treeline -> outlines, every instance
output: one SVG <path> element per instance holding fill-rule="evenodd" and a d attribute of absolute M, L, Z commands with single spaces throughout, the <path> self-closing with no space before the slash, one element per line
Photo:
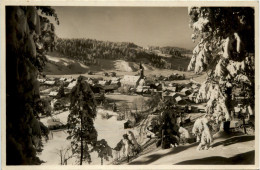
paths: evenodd
<path fill-rule="evenodd" d="M 162 53 L 165 54 L 172 55 L 172 57 L 183 57 L 183 54 L 192 54 L 192 51 L 184 48 L 175 47 L 167 46 L 163 47 L 155 46 L 149 46 L 149 50 L 153 51 L 154 50 L 158 50 Z"/>
<path fill-rule="evenodd" d="M 67 57 L 78 60 L 82 61 L 86 64 L 96 59 L 122 59 L 128 61 L 134 61 L 137 56 L 135 55 L 142 49 L 136 45 L 132 43 L 124 42 L 115 42 L 101 41 L 90 39 L 63 39 L 59 38 L 57 41 L 56 46 L 56 50 Z"/>

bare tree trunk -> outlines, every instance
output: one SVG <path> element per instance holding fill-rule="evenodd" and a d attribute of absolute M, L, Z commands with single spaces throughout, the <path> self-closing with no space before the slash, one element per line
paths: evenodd
<path fill-rule="evenodd" d="M 163 147 L 164 137 L 164 130 L 162 130 L 162 134 L 161 147 Z"/>
<path fill-rule="evenodd" d="M 103 165 L 103 158 L 101 158 L 101 165 Z"/>
<path fill-rule="evenodd" d="M 83 157 L 83 144 L 82 131 L 82 112 L 81 114 L 81 133 L 80 138 L 81 142 L 80 140 L 81 144 L 81 149 L 80 152 L 81 150 L 80 161 L 80 165 L 82 165 Z"/>
<path fill-rule="evenodd" d="M 245 117 L 244 116 L 242 117 L 243 121 L 243 125 L 244 133 L 247 134 L 246 128 L 245 125 Z"/>
<path fill-rule="evenodd" d="M 62 150 L 60 150 L 60 155 L 61 161 L 61 165 L 63 165 L 62 154 Z"/>

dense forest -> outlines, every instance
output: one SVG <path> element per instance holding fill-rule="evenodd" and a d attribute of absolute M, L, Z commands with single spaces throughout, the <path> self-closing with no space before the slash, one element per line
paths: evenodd
<path fill-rule="evenodd" d="M 87 65 L 88 64 L 94 64 L 98 63 L 98 59 L 109 59 L 113 60 L 120 59 L 127 61 L 136 62 L 140 62 L 140 60 L 147 61 L 153 66 L 159 68 L 170 68 L 167 64 L 169 59 L 177 57 L 181 58 L 183 53 L 189 53 L 189 50 L 179 48 L 175 47 L 160 47 L 145 49 L 133 43 L 127 42 L 117 42 L 101 41 L 90 39 L 66 39 L 58 38 L 55 46 L 55 50 L 65 56 L 82 62 Z M 158 50 L 160 54 L 166 54 L 170 55 L 170 58 L 167 58 L 161 55 L 158 55 Z"/>

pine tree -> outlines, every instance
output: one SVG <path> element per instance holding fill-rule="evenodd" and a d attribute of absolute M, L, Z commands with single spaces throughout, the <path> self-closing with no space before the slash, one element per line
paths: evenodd
<path fill-rule="evenodd" d="M 42 134 L 46 135 L 49 131 L 37 120 L 39 111 L 37 104 L 40 98 L 39 91 L 39 83 L 37 80 L 37 76 L 42 66 L 37 54 L 39 52 L 36 46 L 35 36 L 39 36 L 41 32 L 39 15 L 36 7 L 32 6 L 8 6 L 6 9 L 6 75 L 6 142 L 6 165 L 25 165 L 40 164 L 41 162 L 35 152 L 41 150 L 41 143 L 40 139 Z M 49 16 L 57 15 L 53 9 L 49 8 L 53 10 L 49 11 Z"/>
<path fill-rule="evenodd" d="M 163 149 L 169 148 L 171 144 L 179 143 L 177 141 L 177 135 L 179 138 L 179 131 L 178 133 L 179 127 L 177 123 L 177 118 L 179 115 L 178 109 L 174 100 L 170 99 L 169 100 L 165 100 L 162 105 L 160 110 L 162 111 L 159 121 L 160 126 L 159 131 L 159 141 L 157 144 L 158 147 L 161 143 L 161 145 Z"/>
<path fill-rule="evenodd" d="M 80 76 L 77 81 L 76 86 L 72 89 L 70 99 L 71 103 L 70 108 L 71 111 L 68 117 L 68 132 L 69 136 L 66 138 L 71 140 L 72 152 L 78 154 L 79 164 L 82 165 L 83 161 L 91 162 L 90 151 L 92 150 L 89 148 L 93 147 L 97 140 L 97 132 L 94 126 L 94 122 L 93 121 L 96 116 L 96 103 L 94 99 L 94 95 L 88 83 Z"/>
<path fill-rule="evenodd" d="M 111 157 L 113 157 L 112 154 L 112 148 L 108 145 L 106 140 L 102 139 L 101 140 L 96 142 L 94 146 L 93 151 L 96 151 L 98 153 L 98 157 L 101 158 L 101 165 L 103 165 L 103 159 L 104 159 L 108 161 L 109 161 L 109 157 L 113 158 Z"/>
<path fill-rule="evenodd" d="M 245 7 L 224 8 L 218 7 L 211 8 L 205 7 L 193 7 L 189 9 L 190 25 L 194 32 L 192 39 L 199 39 L 198 45 L 194 48 L 192 57 L 187 70 L 194 70 L 196 74 L 205 71 L 209 71 L 207 79 L 202 85 L 199 91 L 197 98 L 198 101 L 207 101 L 207 105 L 206 109 L 208 114 L 212 114 L 216 119 L 221 118 L 220 122 L 230 121 L 230 112 L 232 108 L 230 104 L 232 93 L 234 87 L 241 87 L 243 83 L 246 87 L 247 99 L 253 109 L 254 107 L 254 82 L 254 55 L 255 51 L 254 36 L 254 8 Z M 222 127 L 221 130 L 225 130 Z"/>
<path fill-rule="evenodd" d="M 65 96 L 64 88 L 64 84 L 61 84 L 61 85 L 58 91 L 57 98 L 61 98 Z"/>

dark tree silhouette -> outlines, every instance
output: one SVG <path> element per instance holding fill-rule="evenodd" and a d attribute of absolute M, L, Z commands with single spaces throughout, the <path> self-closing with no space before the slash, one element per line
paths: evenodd
<path fill-rule="evenodd" d="M 70 99 L 71 103 L 70 108 L 71 111 L 68 117 L 68 132 L 69 136 L 66 138 L 71 140 L 72 152 L 78 154 L 79 164 L 82 165 L 83 161 L 91 162 L 90 151 L 90 146 L 94 146 L 97 140 L 97 132 L 94 126 L 94 122 L 93 121 L 96 116 L 96 104 L 93 93 L 88 83 L 80 76 L 77 81 L 76 86 L 72 89 Z"/>
<path fill-rule="evenodd" d="M 6 162 L 7 165 L 17 165 L 40 164 L 41 162 L 36 155 L 36 151 L 40 151 L 41 143 L 41 135 L 48 132 L 44 127 L 44 125 L 39 122 L 38 118 L 37 103 L 40 99 L 39 92 L 39 84 L 37 80 L 38 70 L 42 64 L 37 56 L 38 50 L 35 38 L 41 34 L 40 21 L 36 8 L 32 6 L 7 6 L 6 9 Z M 54 12 L 49 12 L 50 16 L 54 16 Z"/>

